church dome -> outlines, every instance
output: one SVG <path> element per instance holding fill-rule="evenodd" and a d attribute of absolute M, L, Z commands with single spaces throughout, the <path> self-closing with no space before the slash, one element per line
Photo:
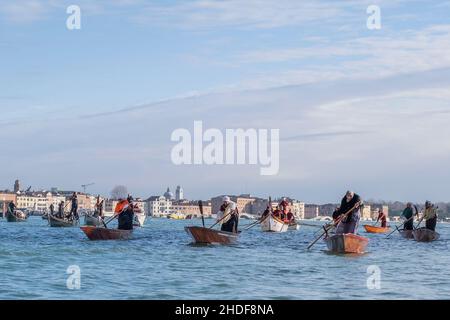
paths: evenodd
<path fill-rule="evenodd" d="M 172 200 L 174 197 L 173 193 L 170 190 L 170 188 L 167 188 L 167 190 L 164 194 L 164 197 L 167 199 Z"/>

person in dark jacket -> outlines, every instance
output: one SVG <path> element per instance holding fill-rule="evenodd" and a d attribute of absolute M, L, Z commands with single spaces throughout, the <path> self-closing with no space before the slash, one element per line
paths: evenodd
<path fill-rule="evenodd" d="M 126 200 L 119 200 L 119 203 L 116 205 L 115 214 L 118 215 L 118 229 L 121 230 L 132 230 L 133 228 L 134 213 L 133 206 L 133 199 L 130 195 Z"/>
<path fill-rule="evenodd" d="M 346 194 L 341 201 L 341 203 L 338 213 L 337 211 L 338 218 L 340 220 L 337 226 L 336 234 L 356 233 L 359 223 L 361 214 L 360 209 L 362 201 L 359 195 L 354 193 L 353 191 L 347 191 Z"/>
<path fill-rule="evenodd" d="M 16 205 L 12 202 L 11 201 L 8 205 L 8 207 L 9 213 L 14 215 L 16 207 Z"/>
<path fill-rule="evenodd" d="M 49 208 L 50 210 L 50 215 L 53 216 L 54 216 L 54 204 L 52 203 Z"/>
<path fill-rule="evenodd" d="M 77 194 L 78 193 L 74 192 L 71 198 L 71 204 L 72 204 L 70 213 L 70 217 L 75 218 L 73 219 L 79 220 L 78 211 L 78 199 Z"/>
<path fill-rule="evenodd" d="M 62 218 L 60 219 L 64 218 L 64 201 L 61 201 L 58 206 L 58 218 Z"/>
<path fill-rule="evenodd" d="M 334 211 L 333 212 L 332 216 L 333 220 L 334 221 L 336 222 L 340 215 L 340 207 L 336 207 Z"/>
<path fill-rule="evenodd" d="M 426 228 L 430 230 L 435 231 L 436 226 L 437 222 L 437 209 L 430 201 L 426 201 L 425 206 L 425 208 L 422 219 L 425 219 L 426 224 Z"/>
<path fill-rule="evenodd" d="M 403 211 L 401 216 L 405 218 L 406 219 L 404 224 L 403 227 L 406 230 L 413 230 L 414 226 L 414 217 L 413 219 L 414 213 L 412 207 L 412 203 L 408 202 L 405 209 Z M 415 215 L 417 216 L 418 214 L 417 209 Z"/>

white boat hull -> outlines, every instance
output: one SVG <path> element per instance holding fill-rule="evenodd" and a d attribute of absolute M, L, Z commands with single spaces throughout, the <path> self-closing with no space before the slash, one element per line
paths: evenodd
<path fill-rule="evenodd" d="M 261 230 L 264 232 L 284 232 L 288 231 L 289 224 L 282 221 L 272 216 L 268 216 L 261 224 Z"/>
<path fill-rule="evenodd" d="M 134 219 L 134 225 L 137 226 L 141 227 L 145 225 L 144 224 L 146 220 L 146 215 L 144 214 L 136 214 L 135 212 Z"/>

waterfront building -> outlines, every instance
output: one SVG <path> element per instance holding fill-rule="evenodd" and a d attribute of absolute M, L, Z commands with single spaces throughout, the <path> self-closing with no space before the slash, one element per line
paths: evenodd
<path fill-rule="evenodd" d="M 186 216 L 191 215 L 195 217 L 199 217 L 201 216 L 198 204 L 198 201 L 194 201 L 183 200 L 179 201 L 176 201 L 172 202 L 171 209 L 173 213 L 182 215 Z M 211 202 L 209 201 L 203 201 L 203 212 L 205 217 L 210 217 L 212 212 L 211 207 Z"/>
<path fill-rule="evenodd" d="M 361 211 L 361 219 L 364 220 L 373 220 L 373 213 L 371 205 L 365 204 L 364 204 Z M 378 213 L 377 214 L 378 216 Z"/>
<path fill-rule="evenodd" d="M 318 217 L 320 213 L 319 210 L 319 206 L 315 205 L 305 205 L 304 212 L 304 219 L 311 219 L 316 218 Z"/>
<path fill-rule="evenodd" d="M 166 217 L 173 213 L 172 210 L 172 201 L 169 194 L 166 194 L 171 191 L 169 191 L 165 194 L 169 197 L 167 198 L 164 196 L 152 196 L 148 198 L 145 202 L 147 203 L 146 209 L 147 215 L 155 217 Z"/>
<path fill-rule="evenodd" d="M 256 202 L 258 198 L 253 197 L 249 194 L 244 194 L 237 196 L 233 195 L 229 196 L 231 200 L 232 201 L 236 203 L 238 211 L 242 214 L 242 213 L 253 214 L 252 204 Z M 221 195 L 215 197 L 211 199 L 211 209 L 213 214 L 215 214 L 220 211 L 220 208 L 223 203 L 223 197 L 226 195 Z"/>
<path fill-rule="evenodd" d="M 296 219 L 305 219 L 305 203 L 297 200 L 291 200 L 291 204 L 292 212 L 294 215 Z"/>

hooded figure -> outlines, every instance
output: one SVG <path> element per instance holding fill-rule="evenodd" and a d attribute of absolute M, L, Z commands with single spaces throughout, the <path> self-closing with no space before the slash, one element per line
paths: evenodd
<path fill-rule="evenodd" d="M 356 233 L 358 226 L 360 218 L 360 212 L 361 200 L 360 196 L 351 191 L 347 191 L 346 195 L 342 199 L 340 207 L 337 213 L 340 216 L 346 214 L 346 215 L 339 223 L 336 230 L 336 234 Z"/>

